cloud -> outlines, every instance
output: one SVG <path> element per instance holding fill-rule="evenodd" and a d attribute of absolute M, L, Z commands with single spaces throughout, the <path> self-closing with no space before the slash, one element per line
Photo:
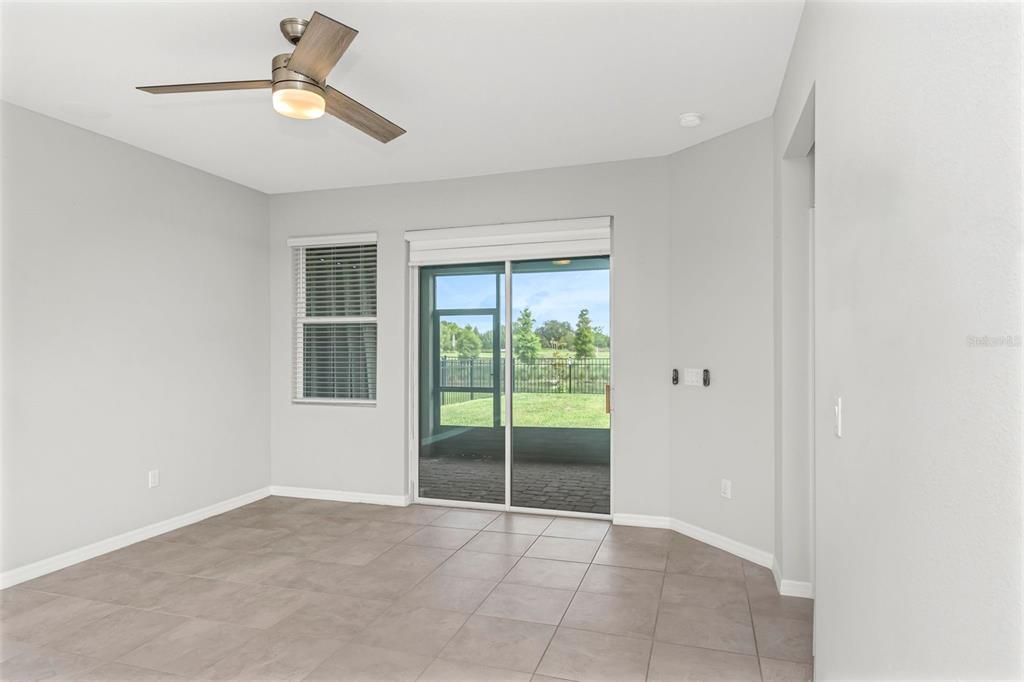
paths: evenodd
<path fill-rule="evenodd" d="M 549 319 L 575 323 L 581 308 L 588 308 L 594 324 L 608 331 L 609 311 L 609 280 L 607 271 L 569 271 L 550 273 L 532 273 L 515 275 L 513 279 L 513 316 L 517 315 L 525 303 L 530 307 L 539 325 Z"/>

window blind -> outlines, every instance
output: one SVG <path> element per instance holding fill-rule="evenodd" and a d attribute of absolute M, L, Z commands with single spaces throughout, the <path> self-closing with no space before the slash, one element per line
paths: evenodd
<path fill-rule="evenodd" d="M 377 376 L 377 247 L 375 235 L 353 235 L 333 238 L 290 239 L 293 252 L 296 281 L 295 348 L 295 400 L 333 402 L 339 401 L 372 403 L 376 400 Z"/>

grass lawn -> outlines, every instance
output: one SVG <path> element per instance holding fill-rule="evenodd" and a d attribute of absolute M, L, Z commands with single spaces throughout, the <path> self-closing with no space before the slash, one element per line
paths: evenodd
<path fill-rule="evenodd" d="M 610 428 L 609 415 L 605 413 L 604 394 L 559 394 L 517 393 L 513 402 L 513 424 L 518 427 Z M 493 427 L 493 400 L 489 397 L 441 407 L 441 425 Z M 502 401 L 502 424 L 504 424 L 504 401 Z"/>

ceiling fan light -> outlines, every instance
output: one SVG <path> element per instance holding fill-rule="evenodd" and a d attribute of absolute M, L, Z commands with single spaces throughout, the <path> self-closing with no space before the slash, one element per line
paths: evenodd
<path fill-rule="evenodd" d="M 326 102 L 323 95 L 311 88 L 283 87 L 275 85 L 272 97 L 274 109 L 280 114 L 292 118 L 306 120 L 319 118 L 324 115 Z"/>

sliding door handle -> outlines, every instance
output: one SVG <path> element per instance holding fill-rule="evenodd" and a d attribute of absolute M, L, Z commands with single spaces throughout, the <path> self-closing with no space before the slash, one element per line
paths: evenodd
<path fill-rule="evenodd" d="M 610 384 L 605 384 L 605 390 L 604 388 L 605 398 L 605 406 L 606 414 L 610 414 L 611 410 L 611 389 Z"/>

